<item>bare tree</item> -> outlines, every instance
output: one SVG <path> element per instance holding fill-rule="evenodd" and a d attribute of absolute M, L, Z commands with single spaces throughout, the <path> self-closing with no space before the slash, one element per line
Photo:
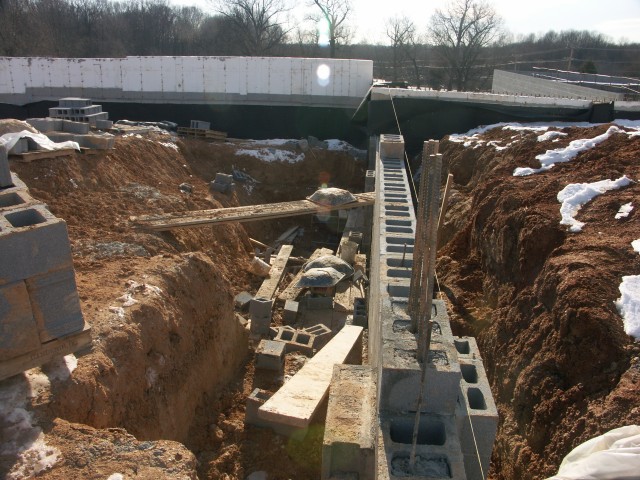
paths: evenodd
<path fill-rule="evenodd" d="M 502 20 L 491 5 L 481 0 L 453 0 L 444 10 L 437 9 L 431 19 L 429 30 L 429 35 L 436 48 L 445 61 L 449 70 L 448 89 L 455 88 L 459 90 L 464 90 L 468 88 L 473 68 L 478 64 L 479 56 L 483 49 L 498 40 L 502 34 Z"/>
<path fill-rule="evenodd" d="M 219 12 L 231 21 L 235 28 L 235 34 L 242 47 L 243 53 L 247 55 L 263 55 L 285 41 L 288 32 L 280 18 L 283 13 L 289 10 L 284 0 L 219 0 L 218 5 Z"/>
<path fill-rule="evenodd" d="M 320 9 L 321 13 L 320 18 L 314 18 L 314 20 L 325 20 L 328 31 L 328 38 L 330 50 L 330 57 L 335 58 L 337 45 L 342 42 L 346 43 L 352 36 L 351 32 L 345 23 L 352 11 L 350 0 L 312 0 L 311 6 L 315 5 Z"/>

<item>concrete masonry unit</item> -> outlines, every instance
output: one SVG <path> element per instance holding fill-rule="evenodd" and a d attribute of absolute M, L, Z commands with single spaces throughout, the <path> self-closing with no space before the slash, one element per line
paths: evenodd
<path fill-rule="evenodd" d="M 369 302 L 369 354 L 376 377 L 379 421 L 377 440 L 377 468 L 375 479 L 410 478 L 431 478 L 482 479 L 486 477 L 497 425 L 498 416 L 477 346 L 472 338 L 459 339 L 453 336 L 444 302 L 434 299 L 431 318 L 434 325 L 426 371 L 426 379 L 418 432 L 416 469 L 411 471 L 408 466 L 416 410 L 420 393 L 422 365 L 417 361 L 417 335 L 410 331 L 411 320 L 407 312 L 416 224 L 409 187 L 409 178 L 401 155 L 402 137 L 381 135 L 376 157 L 376 202 L 374 208 L 371 257 L 371 282 Z"/>
<path fill-rule="evenodd" d="M 29 194 L 26 186 L 15 174 L 11 173 L 11 185 L 0 187 L 0 380 L 41 364 L 56 356 L 65 355 L 89 345 L 91 338 L 80 308 L 66 223 L 49 212 L 46 206 L 35 201 Z M 5 161 L 2 155 L 0 164 Z"/>

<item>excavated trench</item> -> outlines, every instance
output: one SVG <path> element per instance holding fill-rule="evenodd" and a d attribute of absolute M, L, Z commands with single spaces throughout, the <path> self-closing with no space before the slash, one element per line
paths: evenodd
<path fill-rule="evenodd" d="M 311 478 L 319 463 L 309 464 L 306 444 L 286 445 L 269 432 L 244 433 L 244 401 L 255 381 L 247 330 L 234 311 L 233 296 L 244 290 L 255 292 L 262 280 L 247 271 L 253 251 L 249 236 L 268 244 L 294 222 L 306 227 L 305 234 L 296 244 L 295 255 L 308 256 L 318 236 L 328 236 L 323 227 L 304 217 L 279 221 L 221 225 L 154 234 L 133 228 L 130 217 L 143 214 L 298 200 L 325 184 L 362 192 L 365 164 L 346 152 L 317 148 L 304 154 L 295 143 L 266 149 L 268 154 L 280 149 L 297 161 L 267 161 L 249 155 L 235 155 L 240 146 L 187 140 L 176 142 L 165 136 L 119 138 L 113 151 L 88 157 L 79 154 L 31 163 L 12 162 L 11 167 L 29 187 L 31 195 L 67 221 L 83 314 L 93 330 L 94 350 L 80 359 L 70 378 L 60 382 L 51 377 L 50 388 L 41 391 L 28 402 L 50 448 L 58 451 L 63 461 L 40 474 L 44 478 L 105 478 L 114 473 L 139 476 L 142 472 L 164 478 L 243 478 L 253 471 L 279 466 L 282 457 L 306 459 L 280 469 L 287 478 Z M 238 185 L 234 194 L 209 194 L 208 183 L 219 172 L 229 173 L 236 167 L 253 179 Z M 21 478 L 39 452 L 25 455 L 0 455 L 0 472 L 9 478 Z M 180 183 L 192 184 L 192 194 L 179 190 Z M 264 151 L 263 146 L 243 145 L 243 150 Z M 1 421 L 0 431 L 9 435 L 9 422 Z M 164 459 L 170 450 L 173 467 Z"/>

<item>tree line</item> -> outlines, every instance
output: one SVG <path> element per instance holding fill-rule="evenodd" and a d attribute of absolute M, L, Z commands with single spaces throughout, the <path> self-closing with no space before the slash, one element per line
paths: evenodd
<path fill-rule="evenodd" d="M 0 0 L 0 56 L 109 57 L 160 55 L 224 55 L 330 57 L 370 59 L 374 61 L 374 77 L 424 87 L 466 90 L 489 90 L 493 68 L 515 71 L 529 71 L 535 68 L 551 76 L 556 69 L 632 77 L 640 77 L 640 44 L 616 44 L 599 33 L 584 31 L 565 31 L 511 38 L 505 31 L 503 21 L 491 4 L 483 0 L 453 0 L 444 8 L 436 10 L 425 31 L 420 31 L 411 18 L 395 17 L 387 19 L 384 34 L 385 42 L 375 45 L 355 43 L 350 0 L 305 0 L 313 13 L 304 22 L 296 24 L 289 20 L 290 0 L 210 0 L 216 11 L 211 15 L 195 7 L 179 7 L 162 0 Z"/>

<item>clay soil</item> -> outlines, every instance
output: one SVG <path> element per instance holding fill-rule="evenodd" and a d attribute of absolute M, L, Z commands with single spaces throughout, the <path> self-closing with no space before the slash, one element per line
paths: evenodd
<path fill-rule="evenodd" d="M 440 147 L 455 179 L 455 186 L 439 253 L 438 271 L 442 292 L 450 302 L 455 334 L 476 336 L 501 418 L 489 477 L 496 479 L 541 479 L 556 473 L 561 460 L 571 449 L 590 438 L 622 425 L 637 424 L 640 417 L 640 344 L 624 332 L 623 321 L 615 305 L 622 276 L 640 274 L 640 255 L 631 248 L 631 241 L 640 238 L 638 212 L 640 193 L 640 137 L 617 133 L 594 148 L 579 154 L 572 162 L 557 165 L 547 172 L 525 177 L 512 177 L 515 167 L 540 167 L 534 156 L 566 145 L 574 139 L 592 138 L 605 132 L 610 124 L 588 128 L 561 128 L 567 135 L 554 141 L 537 142 L 539 132 L 492 129 L 467 146 L 445 140 Z M 624 174 L 634 182 L 629 186 L 603 194 L 582 207 L 576 218 L 586 224 L 581 232 L 571 234 L 561 222 L 557 193 L 569 184 L 621 178 Z M 632 201 L 634 208 L 628 218 L 614 219 L 619 207 Z"/>
<path fill-rule="evenodd" d="M 50 387 L 35 390 L 27 384 L 27 376 L 19 375 L 0 383 L 0 388 L 32 388 L 25 408 L 43 433 L 47 447 L 60 451 L 56 465 L 39 472 L 37 457 L 0 454 L 0 478 L 105 479 L 114 474 L 141 479 L 244 479 L 254 471 L 268 471 L 270 479 L 319 478 L 320 436 L 315 428 L 305 441 L 283 437 L 243 424 L 246 396 L 257 386 L 275 391 L 284 379 L 254 374 L 252 349 L 245 324 L 234 309 L 233 296 L 244 290 L 255 293 L 263 280 L 247 271 L 254 249 L 250 237 L 269 244 L 293 223 L 307 227 L 305 235 L 293 253 L 300 256 L 309 255 L 315 227 L 308 217 L 250 224 L 230 224 L 154 233 L 136 229 L 131 216 L 302 199 L 324 184 L 362 192 L 364 173 L 363 162 L 344 152 L 316 148 L 306 152 L 304 161 L 267 163 L 249 155 L 235 155 L 238 148 L 256 150 L 263 147 L 232 142 L 212 144 L 154 133 L 148 136 L 130 135 L 117 138 L 114 150 L 93 155 L 79 154 L 24 163 L 10 161 L 11 169 L 28 185 L 31 195 L 67 222 L 82 312 L 93 333 L 94 349 L 78 359 L 77 367 L 68 379 L 50 378 Z M 238 183 L 234 194 L 209 193 L 208 184 L 218 172 L 231 173 L 233 165 L 260 182 Z M 289 354 L 285 373 L 292 374 L 303 365 L 305 357 Z M 11 421 L 0 421 L 0 444 L 12 440 Z M 289 151 L 294 157 L 303 153 L 297 144 L 269 147 Z M 16 122 L 4 121 L 2 127 L 9 131 L 24 128 Z M 183 182 L 193 186 L 190 194 L 178 189 Z M 25 446 L 32 446 L 34 438 L 25 441 Z"/>

